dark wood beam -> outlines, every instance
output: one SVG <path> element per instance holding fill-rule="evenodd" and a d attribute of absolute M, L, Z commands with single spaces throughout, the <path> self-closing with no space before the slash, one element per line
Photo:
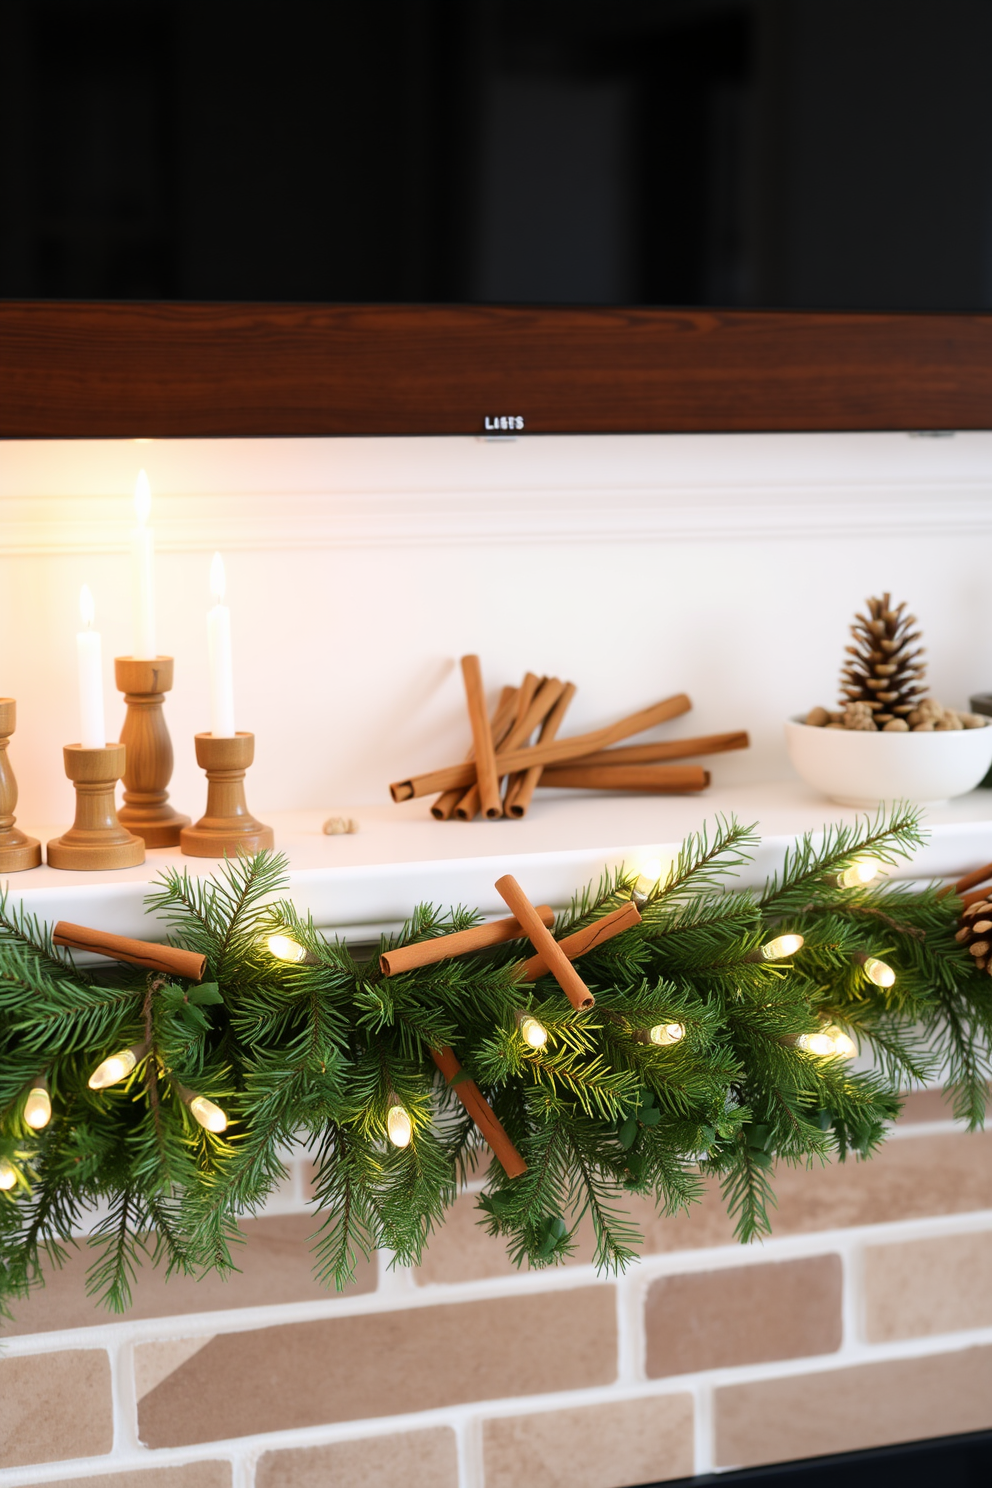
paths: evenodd
<path fill-rule="evenodd" d="M 879 430 L 992 428 L 992 315 L 931 315 L 538 307 L 26 302 L 0 302 L 0 438 L 479 434 L 489 418 L 520 417 L 527 433 Z"/>

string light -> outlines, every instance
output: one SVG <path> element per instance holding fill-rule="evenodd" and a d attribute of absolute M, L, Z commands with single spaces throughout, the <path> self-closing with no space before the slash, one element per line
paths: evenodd
<path fill-rule="evenodd" d="M 148 1047 L 146 1043 L 134 1045 L 107 1058 L 100 1064 L 89 1078 L 88 1087 L 95 1090 L 105 1089 L 121 1082 L 133 1071 L 140 1060 L 145 1057 Z"/>
<path fill-rule="evenodd" d="M 632 899 L 636 904 L 641 905 L 645 902 L 660 881 L 664 870 L 662 861 L 658 856 L 647 860 L 640 866 L 637 878 L 632 890 Z"/>
<path fill-rule="evenodd" d="M 0 1158 L 0 1190 L 4 1191 L 12 1189 L 15 1185 L 17 1181 L 17 1172 L 11 1163 L 5 1158 Z"/>
<path fill-rule="evenodd" d="M 773 961 L 787 958 L 800 950 L 804 943 L 804 937 L 797 934 L 788 934 L 776 938 L 762 945 L 746 959 L 757 961 Z"/>
<path fill-rule="evenodd" d="M 410 1115 L 400 1103 L 393 1103 L 387 1111 L 386 1123 L 387 1133 L 390 1143 L 399 1148 L 404 1148 L 408 1146 L 412 1137 L 412 1123 Z"/>
<path fill-rule="evenodd" d="M 853 1040 L 842 1030 L 834 1025 L 826 1025 L 816 1032 L 800 1035 L 795 1041 L 796 1047 L 819 1057 L 834 1057 L 853 1058 L 857 1052 L 857 1048 Z"/>
<path fill-rule="evenodd" d="M 548 1031 L 542 1023 L 531 1014 L 520 1014 L 518 1018 L 518 1031 L 524 1043 L 533 1050 L 543 1049 L 547 1044 L 549 1035 Z"/>
<path fill-rule="evenodd" d="M 40 1130 L 47 1126 L 51 1119 L 52 1113 L 52 1106 L 47 1084 L 44 1080 L 39 1080 L 29 1091 L 25 1101 L 24 1112 L 24 1119 L 27 1125 L 34 1130 Z"/>
<path fill-rule="evenodd" d="M 671 1046 L 681 1041 L 685 1036 L 685 1027 L 680 1022 L 654 1025 L 649 1031 L 648 1037 L 651 1042 L 660 1046 Z"/>
<path fill-rule="evenodd" d="M 228 1118 L 223 1109 L 202 1095 L 194 1095 L 187 1102 L 188 1109 L 196 1121 L 206 1130 L 215 1134 L 221 1134 L 226 1130 L 228 1123 Z"/>
<path fill-rule="evenodd" d="M 289 936 L 281 934 L 275 934 L 267 938 L 266 944 L 269 951 L 276 959 L 290 963 L 297 963 L 303 960 L 307 954 L 306 949 Z"/>
<path fill-rule="evenodd" d="M 886 963 L 874 957 L 858 953 L 854 959 L 861 964 L 868 978 L 876 985 L 883 988 L 891 987 L 896 982 L 896 974 L 893 968 Z"/>
<path fill-rule="evenodd" d="M 868 856 L 857 859 L 843 872 L 838 877 L 837 882 L 840 887 L 849 888 L 855 888 L 864 886 L 873 881 L 883 870 L 885 866 L 879 859 Z"/>

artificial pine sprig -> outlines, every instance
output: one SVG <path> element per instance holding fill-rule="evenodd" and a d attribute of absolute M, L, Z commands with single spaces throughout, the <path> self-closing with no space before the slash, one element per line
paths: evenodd
<path fill-rule="evenodd" d="M 958 1114 L 981 1122 L 992 1047 L 992 982 L 954 938 L 959 902 L 895 882 L 844 887 L 843 875 L 865 855 L 890 866 L 921 843 L 917 814 L 905 807 L 801 840 L 762 894 L 736 889 L 737 875 L 758 845 L 753 830 L 725 819 L 687 839 L 676 862 L 647 893 L 636 874 L 612 873 L 579 895 L 555 926 L 557 939 L 597 921 L 638 893 L 642 921 L 588 952 L 580 968 L 596 1006 L 576 1013 L 550 975 L 529 986 L 516 980 L 530 943 L 513 942 L 385 978 L 379 964 L 322 935 L 284 899 L 285 861 L 268 853 L 228 863 L 209 880 L 167 871 L 148 903 L 177 943 L 208 958 L 203 985 L 112 966 L 91 973 L 54 948 L 44 927 L 0 903 L 0 1184 L 13 1177 L 0 1196 L 0 1299 L 21 1296 L 63 1258 L 96 1207 L 90 1287 L 117 1309 L 127 1308 L 137 1264 L 149 1257 L 185 1274 L 232 1267 L 240 1217 L 256 1213 L 285 1175 L 287 1152 L 301 1144 L 315 1161 L 316 1271 L 327 1284 L 345 1285 L 360 1255 L 387 1247 L 401 1264 L 415 1264 L 465 1179 L 488 1160 L 474 1124 L 437 1071 L 431 1052 L 452 1048 L 528 1165 L 515 1179 L 490 1161 L 478 1208 L 518 1264 L 553 1265 L 574 1252 L 579 1224 L 590 1216 L 600 1268 L 621 1269 L 637 1253 L 638 1235 L 626 1209 L 628 1193 L 651 1196 L 665 1214 L 691 1207 L 707 1175 L 718 1180 L 743 1240 L 769 1231 L 776 1162 L 817 1164 L 831 1157 L 870 1157 L 899 1108 L 899 1087 L 941 1071 L 955 1088 Z M 479 915 L 424 906 L 379 951 L 469 928 Z M 26 1091 L 41 1077 L 52 1095 L 52 1120 L 38 1131 L 24 1121 Z M 109 1088 L 89 1088 L 96 1066 L 130 1049 L 133 1068 Z M 831 1051 L 843 1033 L 873 1055 L 874 1071 L 860 1073 Z M 767 946 L 783 936 L 804 938 L 798 954 L 767 960 Z M 544 1033 L 532 1044 L 520 1036 L 525 1015 Z M 272 953 L 272 936 L 296 949 L 288 962 Z"/>

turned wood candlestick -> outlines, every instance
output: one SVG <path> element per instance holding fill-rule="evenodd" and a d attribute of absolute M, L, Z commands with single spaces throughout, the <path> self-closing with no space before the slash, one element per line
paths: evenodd
<path fill-rule="evenodd" d="M 79 871 L 115 869 L 136 866 L 145 860 L 145 843 L 119 823 L 115 803 L 115 787 L 126 767 L 126 747 L 119 743 L 108 743 L 102 748 L 86 748 L 79 744 L 66 745 L 63 750 L 66 775 L 73 783 L 76 793 L 76 810 L 73 828 L 47 844 L 47 862 L 53 868 Z"/>
<path fill-rule="evenodd" d="M 232 737 L 216 737 L 208 732 L 195 735 L 196 760 L 206 773 L 208 782 L 207 808 L 203 817 L 194 825 L 183 828 L 179 839 L 183 854 L 202 857 L 236 856 L 240 852 L 253 853 L 272 848 L 274 843 L 273 829 L 258 822 L 248 810 L 245 797 L 244 778 L 254 756 L 254 734 L 249 732 L 238 732 Z"/>
<path fill-rule="evenodd" d="M 38 840 L 28 837 L 15 826 L 14 808 L 17 802 L 17 786 L 7 753 L 9 739 L 16 727 L 16 703 L 14 699 L 0 697 L 0 872 L 18 872 L 39 866 L 41 862 L 41 848 Z"/>
<path fill-rule="evenodd" d="M 151 659 L 117 657 L 114 664 L 116 685 L 123 694 L 127 710 L 120 740 L 126 747 L 123 804 L 117 815 L 121 824 L 143 839 L 147 848 L 179 845 L 181 828 L 190 825 L 190 817 L 179 814 L 169 803 L 167 788 L 173 771 L 173 750 L 163 710 L 164 696 L 173 686 L 174 661 L 172 657 L 162 656 Z"/>

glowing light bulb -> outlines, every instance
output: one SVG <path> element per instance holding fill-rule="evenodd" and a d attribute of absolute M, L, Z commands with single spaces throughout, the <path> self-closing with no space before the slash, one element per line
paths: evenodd
<path fill-rule="evenodd" d="M 27 1125 L 34 1130 L 40 1130 L 47 1126 L 51 1119 L 52 1113 L 52 1104 L 47 1086 L 42 1082 L 29 1089 L 24 1108 L 24 1119 Z"/>
<path fill-rule="evenodd" d="M 870 956 L 860 957 L 866 975 L 875 985 L 885 988 L 890 987 L 896 982 L 896 973 L 888 964 L 876 958 Z"/>
<path fill-rule="evenodd" d="M 144 469 L 140 469 L 138 473 L 135 484 L 134 495 L 134 503 L 137 521 L 139 525 L 144 526 L 147 522 L 150 515 L 152 499 L 149 480 Z"/>
<path fill-rule="evenodd" d="M 632 897 L 636 903 L 642 904 L 658 886 L 666 867 L 659 856 L 647 860 L 640 865 L 637 878 L 632 891 Z"/>
<path fill-rule="evenodd" d="M 829 1031 L 832 1037 L 834 1045 L 834 1052 L 837 1056 L 845 1058 L 854 1058 L 857 1053 L 857 1046 L 853 1039 L 842 1030 L 833 1026 Z"/>
<path fill-rule="evenodd" d="M 387 1133 L 390 1143 L 399 1148 L 404 1148 L 409 1145 L 412 1137 L 412 1122 L 409 1114 L 401 1104 L 393 1104 L 388 1108 L 386 1121 Z"/>
<path fill-rule="evenodd" d="M 797 934 L 788 934 L 776 938 L 762 945 L 759 949 L 761 960 L 772 961 L 789 957 L 799 951 L 804 943 L 804 937 Z"/>
<path fill-rule="evenodd" d="M 846 870 L 840 874 L 837 881 L 839 886 L 847 888 L 861 887 L 873 881 L 883 870 L 885 866 L 881 861 L 873 857 L 866 856 L 858 859 Z"/>
<path fill-rule="evenodd" d="M 652 1043 L 661 1046 L 670 1046 L 679 1042 L 684 1038 L 686 1030 L 684 1026 L 676 1021 L 672 1023 L 655 1025 L 649 1031 L 649 1038 Z"/>
<path fill-rule="evenodd" d="M 834 1041 L 826 1031 L 800 1035 L 796 1042 L 796 1046 L 808 1053 L 821 1057 L 831 1057 L 835 1052 Z"/>
<path fill-rule="evenodd" d="M 0 1158 L 0 1190 L 9 1190 L 13 1188 L 17 1181 L 17 1174 L 15 1169 L 9 1161 L 4 1158 Z"/>
<path fill-rule="evenodd" d="M 188 1109 L 198 1123 L 205 1129 L 215 1134 L 223 1133 L 227 1129 L 228 1121 L 226 1113 L 217 1105 L 202 1095 L 195 1095 L 188 1102 Z"/>
<path fill-rule="evenodd" d="M 276 958 L 284 962 L 297 963 L 303 960 L 307 954 L 304 948 L 300 944 L 290 937 L 282 934 L 276 934 L 269 937 L 266 942 L 269 952 Z"/>
<path fill-rule="evenodd" d="M 538 1019 L 529 1014 L 520 1017 L 518 1027 L 521 1038 L 530 1048 L 536 1050 L 544 1048 L 548 1041 L 548 1031 Z"/>
<path fill-rule="evenodd" d="M 95 1090 L 108 1088 L 124 1080 L 135 1069 L 141 1051 L 138 1046 L 133 1046 L 109 1057 L 102 1062 L 88 1079 L 88 1087 Z"/>
<path fill-rule="evenodd" d="M 796 1047 L 819 1057 L 833 1057 L 852 1058 L 857 1054 L 857 1048 L 853 1040 L 842 1030 L 834 1025 L 827 1025 L 814 1033 L 801 1035 L 796 1040 Z"/>

